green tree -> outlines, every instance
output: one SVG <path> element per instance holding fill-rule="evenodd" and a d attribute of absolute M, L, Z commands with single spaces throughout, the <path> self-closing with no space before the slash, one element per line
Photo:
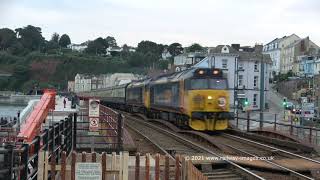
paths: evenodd
<path fill-rule="evenodd" d="M 129 52 L 129 46 L 126 44 L 125 43 L 122 47 L 122 51 L 125 52 Z"/>
<path fill-rule="evenodd" d="M 138 43 L 137 50 L 137 52 L 144 53 L 142 54 L 147 54 L 149 52 L 154 54 L 159 57 L 160 57 L 162 52 L 164 48 L 164 45 L 155 43 L 156 42 L 148 41 L 140 41 L 142 42 Z"/>
<path fill-rule="evenodd" d="M 192 44 L 191 46 L 187 47 L 187 52 L 191 52 L 202 51 L 203 49 L 203 48 L 200 44 L 196 43 Z"/>
<path fill-rule="evenodd" d="M 169 61 L 162 60 L 158 62 L 158 68 L 163 69 L 167 69 L 168 67 Z"/>
<path fill-rule="evenodd" d="M 183 53 L 183 48 L 181 44 L 179 43 L 173 43 L 169 45 L 168 50 L 172 56 L 176 56 Z"/>
<path fill-rule="evenodd" d="M 58 44 L 59 42 L 59 38 L 60 38 L 59 34 L 55 32 L 56 33 L 53 33 L 52 37 L 51 35 L 51 40 L 49 41 L 54 42 Z"/>
<path fill-rule="evenodd" d="M 117 46 L 116 39 L 115 38 L 111 36 L 107 36 L 105 39 L 106 44 L 107 48 L 109 47 L 113 47 Z"/>
<path fill-rule="evenodd" d="M 17 40 L 15 32 L 10 29 L 6 28 L 2 28 L 4 29 L 0 29 L 0 50 L 6 50 L 10 47 L 14 45 L 16 42 L 17 44 Z"/>
<path fill-rule="evenodd" d="M 59 41 L 59 45 L 64 48 L 66 48 L 70 43 L 71 45 L 71 41 L 70 38 L 67 34 L 63 34 L 60 38 Z"/>
<path fill-rule="evenodd" d="M 106 50 L 107 46 L 105 40 L 102 38 L 100 37 L 98 38 L 93 41 L 91 41 L 88 43 L 88 47 L 86 49 L 86 53 L 91 54 L 101 55 L 106 54 Z"/>
<path fill-rule="evenodd" d="M 41 49 L 44 44 L 44 39 L 42 35 L 41 29 L 40 27 L 36 27 L 29 25 L 23 28 L 19 28 L 15 29 L 16 32 L 18 36 L 19 41 L 21 42 L 23 46 L 31 51 L 37 50 L 41 50 Z"/>
<path fill-rule="evenodd" d="M 145 66 L 145 55 L 143 53 L 137 52 L 133 52 L 135 53 L 130 53 L 129 58 L 128 56 L 127 63 L 132 67 L 141 67 Z"/>

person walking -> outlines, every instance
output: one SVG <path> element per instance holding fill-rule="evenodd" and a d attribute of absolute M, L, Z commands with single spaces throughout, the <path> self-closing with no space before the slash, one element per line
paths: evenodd
<path fill-rule="evenodd" d="M 64 107 L 65 109 L 66 107 L 66 101 L 65 97 L 63 101 Z"/>

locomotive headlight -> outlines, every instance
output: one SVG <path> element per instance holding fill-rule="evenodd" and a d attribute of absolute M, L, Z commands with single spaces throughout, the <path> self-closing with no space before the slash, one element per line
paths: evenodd
<path fill-rule="evenodd" d="M 226 104 L 226 98 L 224 97 L 219 97 L 218 100 L 218 104 L 220 107 L 224 107 Z"/>
<path fill-rule="evenodd" d="M 208 96 L 207 99 L 210 100 L 212 99 L 212 96 Z"/>

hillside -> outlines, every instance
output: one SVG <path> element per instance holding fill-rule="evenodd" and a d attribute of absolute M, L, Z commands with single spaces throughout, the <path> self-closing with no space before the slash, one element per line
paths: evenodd
<path fill-rule="evenodd" d="M 83 73 L 98 74 L 105 73 L 126 72 L 130 72 L 144 74 L 146 70 L 142 67 L 131 67 L 123 58 L 117 57 L 109 57 L 87 56 L 79 54 L 74 54 L 70 53 L 65 55 L 48 55 L 37 53 L 32 53 L 23 57 L 15 56 L 2 52 L 0 55 L 0 72 L 10 73 L 13 76 L 9 78 L 0 77 L 0 90 L 14 90 L 27 91 L 31 89 L 35 86 L 39 86 L 40 88 L 53 87 L 62 90 L 66 88 L 67 82 L 69 80 L 73 80 L 75 75 L 78 73 Z"/>

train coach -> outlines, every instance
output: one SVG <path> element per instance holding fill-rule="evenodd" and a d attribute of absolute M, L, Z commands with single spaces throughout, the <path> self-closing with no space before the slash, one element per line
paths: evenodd
<path fill-rule="evenodd" d="M 228 121 L 233 118 L 229 108 L 229 95 L 227 78 L 224 77 L 222 70 L 209 68 L 191 68 L 181 72 L 161 76 L 157 78 L 138 81 L 123 85 L 89 92 L 86 95 L 93 97 L 98 97 L 105 104 L 111 107 L 132 112 L 137 112 L 142 113 L 151 118 L 160 118 L 171 122 L 181 127 L 186 127 L 201 131 L 208 131 L 225 130 L 228 126 Z"/>

